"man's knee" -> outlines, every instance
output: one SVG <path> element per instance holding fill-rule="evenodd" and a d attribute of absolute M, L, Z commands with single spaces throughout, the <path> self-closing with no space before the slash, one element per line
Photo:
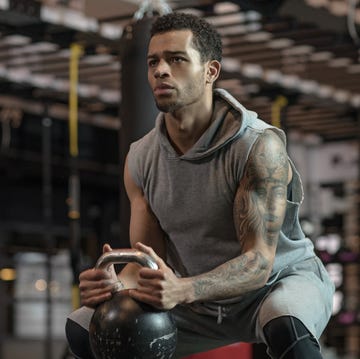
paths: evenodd
<path fill-rule="evenodd" d="M 316 340 L 300 320 L 294 317 L 288 316 L 284 316 L 272 320 L 264 326 L 264 333 L 267 343 L 269 351 L 273 358 L 280 359 L 322 359 L 319 346 Z"/>
<path fill-rule="evenodd" d="M 89 332 L 81 326 L 71 319 L 67 319 L 65 330 L 68 343 L 70 350 L 75 357 L 79 359 L 95 359 L 91 351 L 89 339 Z"/>

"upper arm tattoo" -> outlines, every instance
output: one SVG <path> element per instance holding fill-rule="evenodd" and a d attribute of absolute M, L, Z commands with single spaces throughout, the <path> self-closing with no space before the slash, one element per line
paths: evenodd
<path fill-rule="evenodd" d="M 251 237 L 256 238 L 259 236 L 270 246 L 275 246 L 277 242 L 278 236 L 283 222 L 286 206 L 287 185 L 289 164 L 287 154 L 284 145 L 278 136 L 271 131 L 266 131 L 257 141 L 252 150 L 245 168 L 244 174 L 239 186 L 235 199 L 234 208 L 234 219 L 238 238 L 244 246 L 244 239 Z"/>

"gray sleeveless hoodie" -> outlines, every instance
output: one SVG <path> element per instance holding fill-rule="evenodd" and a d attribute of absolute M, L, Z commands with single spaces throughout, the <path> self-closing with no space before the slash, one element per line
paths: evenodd
<path fill-rule="evenodd" d="M 143 191 L 145 196 L 167 237 L 167 262 L 179 276 L 191 276 L 206 272 L 235 257 L 240 254 L 240 246 L 236 236 L 233 220 L 233 205 L 234 197 L 243 174 L 245 164 L 254 143 L 262 132 L 269 129 L 277 133 L 285 143 L 285 136 L 283 131 L 269 125 L 257 118 L 257 114 L 246 109 L 224 89 L 214 89 L 214 112 L 211 125 L 194 146 L 185 155 L 178 155 L 169 142 L 167 137 L 163 114 L 159 113 L 155 128 L 141 139 L 132 144 L 128 156 L 129 171 L 134 181 Z M 279 239 L 275 260 L 269 282 L 273 280 L 281 270 L 291 264 L 314 256 L 312 241 L 304 236 L 299 224 L 298 213 L 303 197 L 302 185 L 298 172 L 290 160 L 293 171 L 293 178 L 290 185 L 291 198 L 288 199 L 286 215 Z"/>

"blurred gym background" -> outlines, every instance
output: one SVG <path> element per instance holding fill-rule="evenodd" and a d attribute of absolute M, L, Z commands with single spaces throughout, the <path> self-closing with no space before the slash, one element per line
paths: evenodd
<path fill-rule="evenodd" d="M 216 86 L 226 88 L 247 107 L 257 112 L 262 119 L 284 129 L 288 137 L 288 150 L 302 176 L 306 195 L 300 216 L 304 230 L 313 241 L 337 288 L 332 318 L 321 340 L 325 359 L 360 359 L 360 264 L 359 254 L 360 190 L 360 0 L 240 0 L 234 1 L 196 0 L 143 1 L 137 0 L 0 0 L 0 359 L 71 359 L 66 346 L 64 327 L 66 315 L 80 304 L 76 289 L 78 272 L 94 265 L 105 242 L 115 247 L 128 247 L 127 228 L 128 212 L 122 184 L 122 163 L 127 146 L 153 126 L 153 119 L 143 120 L 147 113 L 156 113 L 142 76 L 144 69 L 142 54 L 146 51 L 146 25 L 142 20 L 164 10 L 185 11 L 201 15 L 218 28 L 224 43 L 223 73 Z M 201 356 L 208 359 L 243 358 L 267 358 L 262 347 L 238 345 Z"/>

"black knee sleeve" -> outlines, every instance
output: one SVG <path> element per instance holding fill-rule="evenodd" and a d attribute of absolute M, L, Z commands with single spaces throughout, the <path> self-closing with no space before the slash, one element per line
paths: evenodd
<path fill-rule="evenodd" d="M 264 326 L 264 333 L 267 343 L 269 353 L 273 358 L 280 359 L 321 359 L 322 357 L 319 346 L 316 340 L 299 319 L 289 316 L 284 316 L 272 320 Z"/>
<path fill-rule="evenodd" d="M 81 326 L 72 320 L 71 319 L 67 319 L 65 330 L 68 343 L 71 352 L 76 358 L 81 359 L 94 359 L 90 346 L 89 337 L 89 332 Z"/>

